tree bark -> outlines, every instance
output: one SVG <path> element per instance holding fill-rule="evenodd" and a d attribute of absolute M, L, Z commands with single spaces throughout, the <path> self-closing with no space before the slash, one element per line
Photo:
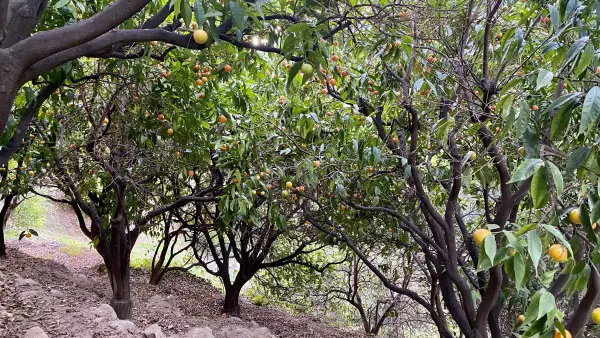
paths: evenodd
<path fill-rule="evenodd" d="M 163 240 L 164 242 L 162 248 L 159 243 L 156 249 L 153 259 L 153 263 L 151 269 L 150 279 L 149 283 L 152 285 L 158 285 L 160 281 L 164 275 L 164 271 L 169 268 L 167 267 L 169 266 L 163 267 L 169 249 L 170 239 L 167 234 Z M 158 260 L 156 261 L 157 256 L 158 256 Z M 160 254 L 158 253 L 160 248 Z"/>
<path fill-rule="evenodd" d="M 126 222 L 124 216 L 118 211 L 111 221 L 111 234 L 110 238 L 109 251 L 104 258 L 111 284 L 113 295 L 110 304 L 114 309 L 119 319 L 127 319 L 132 318 L 132 301 L 130 295 L 130 255 L 133 245 L 129 245 L 128 239 L 126 235 Z"/>
<path fill-rule="evenodd" d="M 15 97 L 20 87 L 19 78 L 21 73 L 17 67 L 11 55 L 6 50 L 0 49 L 0 132 L 3 132 L 6 126 L 9 117 L 11 113 Z"/>
<path fill-rule="evenodd" d="M 21 115 L 18 123 L 13 135 L 10 140 L 0 151 L 0 165 L 3 165 L 7 163 L 15 152 L 19 149 L 24 139 L 24 135 L 33 119 L 38 112 L 43 103 L 49 98 L 52 93 L 61 86 L 57 83 L 55 84 L 50 84 L 40 90 L 35 100 L 29 103 Z"/>
<path fill-rule="evenodd" d="M 8 194 L 4 199 L 4 203 L 1 210 L 0 211 L 0 258 L 5 258 L 6 256 L 6 249 L 4 237 L 4 229 L 6 216 L 8 213 L 13 198 L 14 198 L 15 194 Z"/>
<path fill-rule="evenodd" d="M 133 308 L 133 304 L 130 295 L 130 271 L 128 263 L 124 266 L 123 262 L 118 262 L 119 258 L 114 261 L 110 262 L 105 261 L 113 292 L 113 295 L 110 301 L 110 305 L 115 311 L 119 319 L 128 319 L 132 318 Z"/>
<path fill-rule="evenodd" d="M 225 297 L 223 305 L 222 313 L 229 315 L 227 316 L 232 316 L 239 317 L 240 313 L 239 299 L 242 288 L 246 281 L 242 281 L 236 280 L 236 282 L 229 286 L 225 286 Z"/>

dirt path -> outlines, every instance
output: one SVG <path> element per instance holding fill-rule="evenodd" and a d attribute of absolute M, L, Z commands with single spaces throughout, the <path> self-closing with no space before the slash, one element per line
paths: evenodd
<path fill-rule="evenodd" d="M 21 247 L 10 245 L 7 260 L 0 261 L 0 337 L 19 337 L 32 327 L 39 326 L 51 337 L 142 337 L 141 331 L 153 324 L 158 324 L 167 336 L 189 337 L 185 334 L 192 328 L 210 327 L 215 338 L 270 337 L 262 326 L 266 327 L 277 337 L 318 337 L 347 338 L 362 337 L 361 334 L 337 330 L 308 316 L 294 316 L 276 309 L 255 306 L 245 301 L 242 302 L 242 319 L 223 318 L 219 313 L 222 297 L 216 289 L 196 277 L 175 273 L 167 275 L 160 286 L 152 286 L 147 283 L 147 273 L 133 270 L 132 283 L 132 297 L 134 301 L 134 321 L 137 334 L 116 332 L 111 323 L 93 315 L 99 306 L 108 302 L 110 289 L 106 275 L 94 268 L 80 269 L 72 270 L 54 260 L 32 257 L 20 251 Z M 19 285 L 18 279 L 31 279 L 40 286 L 28 287 Z M 30 243 L 23 249 L 30 250 L 37 244 Z M 250 332 L 261 331 L 256 336 L 242 331 Z M 67 262 L 77 258 L 67 255 Z M 42 248 L 36 247 L 35 252 L 42 252 Z"/>

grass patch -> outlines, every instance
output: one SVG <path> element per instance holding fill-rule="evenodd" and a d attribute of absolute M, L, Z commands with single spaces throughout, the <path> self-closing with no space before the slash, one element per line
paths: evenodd
<path fill-rule="evenodd" d="M 21 202 L 13 212 L 11 216 L 14 227 L 21 230 L 32 229 L 37 231 L 44 228 L 46 222 L 48 209 L 45 198 L 35 195 Z M 19 234 L 21 232 L 17 230 Z"/>
<path fill-rule="evenodd" d="M 152 263 L 152 258 L 144 257 L 137 256 L 132 254 L 130 260 L 130 264 L 131 268 L 137 269 L 141 269 L 149 271 L 151 269 Z"/>
<path fill-rule="evenodd" d="M 82 252 L 83 250 L 84 249 L 79 246 L 69 245 L 65 245 L 60 248 L 60 251 L 70 256 L 79 256 Z"/>
<path fill-rule="evenodd" d="M 68 235 L 60 233 L 53 233 L 51 237 L 55 241 L 62 244 L 60 251 L 68 255 L 73 256 L 79 256 L 85 250 L 89 248 L 89 244 L 88 243 L 77 238 L 72 237 Z"/>

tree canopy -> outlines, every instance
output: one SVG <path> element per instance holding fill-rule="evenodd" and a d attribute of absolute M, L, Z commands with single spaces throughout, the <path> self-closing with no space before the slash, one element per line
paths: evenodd
<path fill-rule="evenodd" d="M 347 304 L 367 333 L 398 332 L 402 298 L 415 306 L 414 317 L 426 323 L 410 327 L 444 337 L 580 337 L 598 333 L 600 288 L 598 223 L 600 219 L 600 62 L 596 51 L 600 7 L 593 1 L 439 1 L 429 2 L 299 1 L 10 1 L 0 5 L 0 96 L 2 197 L 15 196 L 45 186 L 57 187 L 78 216 L 81 228 L 107 264 L 113 290 L 113 305 L 120 317 L 132 317 L 129 295 L 129 255 L 140 234 L 160 238 L 152 268 L 153 284 L 167 271 L 201 267 L 221 280 L 227 292 L 223 312 L 239 316 L 238 298 L 243 286 L 257 278 L 264 294 L 277 298 L 299 297 L 298 306 L 319 307 L 317 299 Z M 172 263 L 177 254 L 190 258 L 183 266 Z"/>

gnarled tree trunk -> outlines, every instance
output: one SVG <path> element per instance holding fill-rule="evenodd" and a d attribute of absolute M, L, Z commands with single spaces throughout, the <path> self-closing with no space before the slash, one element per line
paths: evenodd
<path fill-rule="evenodd" d="M 6 257 L 6 251 L 4 235 L 4 228 L 6 221 L 11 205 L 12 200 L 15 195 L 13 194 L 8 194 L 4 199 L 4 203 L 0 212 L 0 258 Z"/>
<path fill-rule="evenodd" d="M 222 310 L 222 313 L 226 314 L 229 316 L 234 316 L 239 317 L 240 311 L 239 300 L 242 288 L 246 281 L 243 282 L 236 280 L 236 282 L 228 286 L 225 286 L 225 297 Z"/>
<path fill-rule="evenodd" d="M 111 222 L 111 232 L 109 248 L 109 252 L 104 255 L 104 259 L 110 280 L 113 293 L 110 303 L 117 315 L 119 319 L 127 319 L 132 318 L 133 310 L 133 306 L 130 293 L 130 256 L 133 243 L 129 243 L 129 239 L 126 233 L 126 218 L 121 212 L 117 211 Z"/>

